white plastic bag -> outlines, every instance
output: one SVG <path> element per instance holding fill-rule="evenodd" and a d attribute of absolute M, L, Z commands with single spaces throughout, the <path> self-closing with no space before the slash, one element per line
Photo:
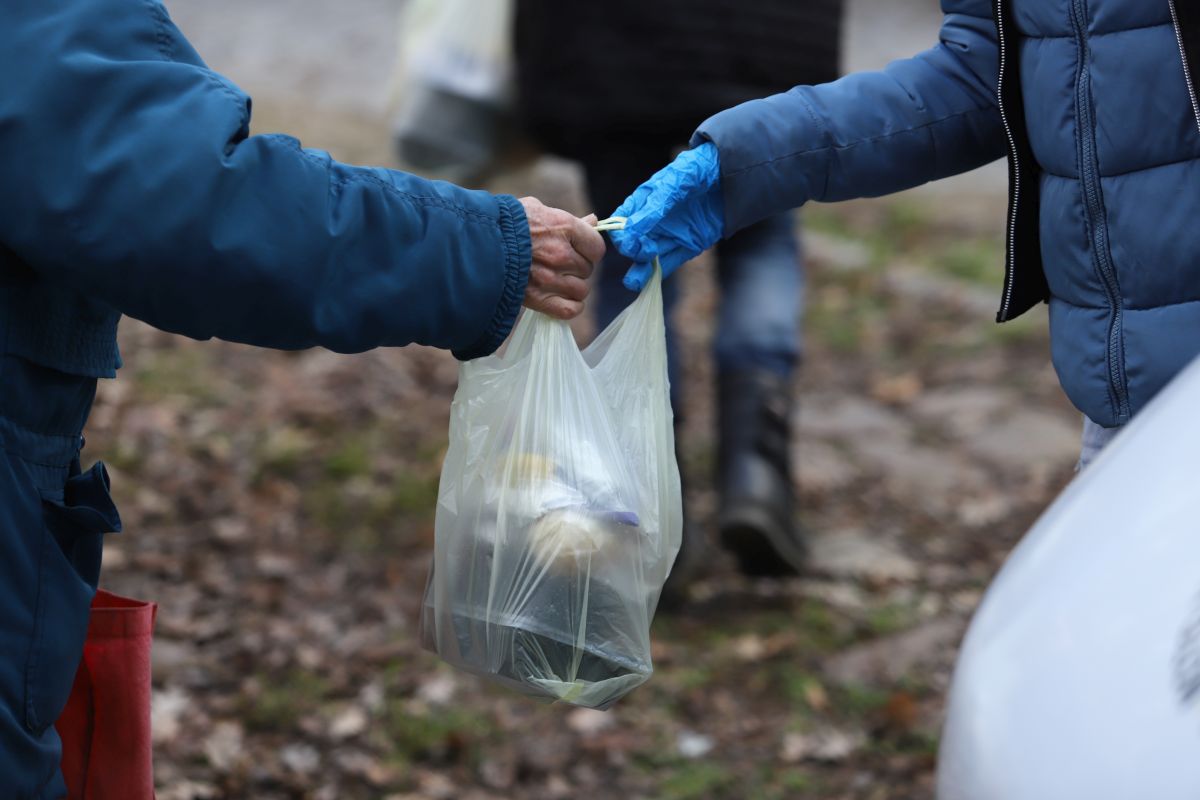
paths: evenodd
<path fill-rule="evenodd" d="M 451 663 L 535 696 L 603 709 L 648 679 L 652 671 L 649 630 L 660 592 L 680 544 L 682 524 L 680 481 L 675 456 L 667 371 L 661 280 L 657 274 L 635 301 L 582 353 L 567 324 L 526 309 L 504 353 L 463 364 L 450 422 L 450 445 L 442 471 L 436 519 L 435 555 L 422 613 L 422 643 Z"/>
<path fill-rule="evenodd" d="M 393 140 L 400 167 L 457 183 L 476 184 L 488 170 L 513 134 L 514 66 L 512 43 L 513 0 L 410 0 L 401 16 L 397 65 L 391 82 L 393 100 L 397 110 L 393 123 Z"/>
<path fill-rule="evenodd" d="M 1016 549 L 988 591 L 971 624 L 956 666 L 939 759 L 939 800 L 1194 800 L 1200 796 L 1200 490 L 1197 473 L 1200 432 L 1195 413 L 1200 404 L 1200 362 L 1198 358 L 1152 401 L 1065 490 Z"/>

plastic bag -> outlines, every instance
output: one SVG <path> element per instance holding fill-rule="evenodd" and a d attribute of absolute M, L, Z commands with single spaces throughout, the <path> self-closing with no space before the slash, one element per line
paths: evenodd
<path fill-rule="evenodd" d="M 404 169 L 462 184 L 477 184 L 514 135 L 514 61 L 512 41 L 513 0 L 410 0 L 402 15 L 397 64 L 391 83 L 394 103 L 398 108 L 393 123 L 393 140 L 399 165 Z"/>
<path fill-rule="evenodd" d="M 641 294 L 585 351 L 580 351 L 567 324 L 526 309 L 503 354 L 463 363 L 451 414 L 449 448 L 442 471 L 436 517 L 436 547 L 421 620 L 423 644 L 451 663 L 531 695 L 604 709 L 648 679 L 652 671 L 649 629 L 661 590 L 681 542 L 682 508 L 669 399 L 661 279 L 657 273 Z"/>
<path fill-rule="evenodd" d="M 938 797 L 942 800 L 1129 800 L 1193 800 L 1200 796 L 1200 505 L 1196 468 L 1200 431 L 1195 418 L 1200 399 L 1200 360 L 1196 360 L 1153 400 L 1066 489 L 1014 551 L 986 595 L 971 624 L 956 666 L 939 759 Z"/>

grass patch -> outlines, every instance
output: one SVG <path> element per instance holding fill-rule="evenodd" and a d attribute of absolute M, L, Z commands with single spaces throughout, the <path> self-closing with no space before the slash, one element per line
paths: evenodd
<path fill-rule="evenodd" d="M 859 721 L 877 716 L 888 704 L 890 697 L 890 692 L 873 687 L 851 684 L 840 686 L 833 695 L 834 705 L 849 716 Z"/>
<path fill-rule="evenodd" d="M 345 443 L 333 453 L 327 456 L 324 462 L 325 473 L 330 479 L 341 480 L 368 475 L 371 469 L 371 455 L 365 440 L 361 438 L 355 438 Z"/>
<path fill-rule="evenodd" d="M 257 483 L 269 477 L 289 479 L 296 477 L 301 467 L 315 446 L 313 438 L 301 429 L 293 427 L 276 427 L 267 431 L 265 436 L 260 440 L 254 454 L 256 466 L 254 481 Z"/>
<path fill-rule="evenodd" d="M 890 604 L 872 609 L 867 613 L 865 622 L 868 630 L 873 636 L 880 637 L 898 633 L 913 626 L 917 620 L 916 610 L 909 604 Z"/>
<path fill-rule="evenodd" d="M 294 669 L 278 677 L 266 675 L 262 676 L 262 689 L 256 697 L 250 698 L 242 713 L 248 729 L 264 732 L 293 732 L 301 718 L 316 711 L 331 693 L 330 685 L 324 677 L 306 670 Z"/>
<path fill-rule="evenodd" d="M 404 701 L 396 700 L 389 705 L 384 722 L 386 733 L 393 747 L 392 757 L 410 761 L 432 760 L 439 761 L 473 761 L 479 754 L 481 746 L 494 731 L 492 723 L 482 715 L 457 709 L 439 708 L 424 714 L 413 713 Z"/>
<path fill-rule="evenodd" d="M 660 800 L 702 800 L 727 796 L 724 792 L 734 784 L 735 776 L 729 768 L 721 764 L 708 761 L 678 765 L 658 786 Z"/>
<path fill-rule="evenodd" d="M 975 239 L 951 243 L 934 257 L 933 266 L 939 271 L 972 283 L 990 286 L 997 286 L 1001 284 L 1004 254 L 1003 246 L 992 240 Z"/>
<path fill-rule="evenodd" d="M 226 393 L 213 379 L 215 372 L 205 351 L 199 348 L 181 347 L 154 353 L 141 353 L 133 370 L 133 380 L 139 400 L 143 402 L 159 401 L 170 397 L 181 396 L 207 403 L 218 403 Z"/>

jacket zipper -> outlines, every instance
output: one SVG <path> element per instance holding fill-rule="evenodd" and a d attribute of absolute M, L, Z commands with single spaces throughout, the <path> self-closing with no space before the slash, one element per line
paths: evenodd
<path fill-rule="evenodd" d="M 1090 230 L 1093 255 L 1109 301 L 1111 317 L 1109 325 L 1107 362 L 1111 395 L 1115 408 L 1117 422 L 1121 423 L 1129 418 L 1128 394 L 1121 368 L 1122 352 L 1122 307 L 1118 283 L 1110 258 L 1103 203 L 1097 171 L 1095 133 L 1088 64 L 1089 54 L 1085 30 L 1086 18 L 1085 0 L 1072 0 L 1071 9 L 1079 60 L 1076 83 L 1076 105 L 1080 175 L 1083 186 L 1087 220 Z"/>
<path fill-rule="evenodd" d="M 1197 99 L 1196 90 L 1193 81 L 1177 12 L 1175 0 L 1168 0 L 1174 29 L 1179 49 L 1189 96 L 1198 128 L 1200 128 L 1200 103 Z"/>
<path fill-rule="evenodd" d="M 997 104 L 1008 143 L 1012 169 L 1012 176 L 1010 182 L 1009 214 L 1007 236 L 1005 285 L 1003 298 L 997 317 L 998 322 L 1007 319 L 1012 298 L 1015 275 L 1015 240 L 1018 215 L 1018 201 L 1020 190 L 1021 171 L 1016 140 L 1003 103 L 1003 88 L 1006 74 L 1007 58 L 1006 35 L 1004 19 L 1004 1 L 995 3 L 999 43 L 999 74 L 997 90 Z"/>

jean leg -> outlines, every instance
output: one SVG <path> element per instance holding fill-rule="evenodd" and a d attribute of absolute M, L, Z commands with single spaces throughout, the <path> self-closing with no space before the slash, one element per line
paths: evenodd
<path fill-rule="evenodd" d="M 1123 428 L 1105 428 L 1094 422 L 1085 415 L 1083 419 L 1083 430 L 1081 440 L 1081 454 L 1076 466 L 1076 472 L 1081 471 L 1097 458 L 1102 451 Z"/>
<path fill-rule="evenodd" d="M 792 373 L 801 355 L 801 322 L 805 284 L 803 258 L 792 213 L 784 213 L 759 222 L 718 245 L 718 265 L 722 298 L 717 331 L 714 343 L 714 354 L 719 367 L 735 369 L 755 368 L 786 376 Z"/>

